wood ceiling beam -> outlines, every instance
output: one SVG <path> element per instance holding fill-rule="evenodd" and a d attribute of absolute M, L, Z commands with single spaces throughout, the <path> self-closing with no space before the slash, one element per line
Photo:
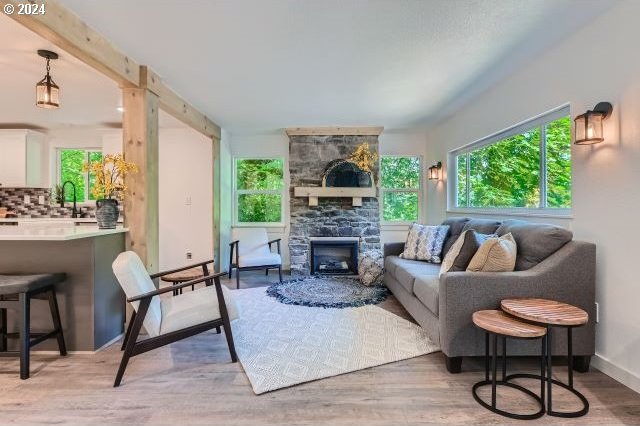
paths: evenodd
<path fill-rule="evenodd" d="M 139 64 L 116 48 L 112 43 L 88 26 L 76 15 L 64 7 L 56 0 L 32 0 L 31 3 L 40 5 L 44 3 L 45 14 L 27 15 L 18 13 L 20 5 L 25 0 L 0 0 L 0 6 L 4 7 L 10 3 L 14 8 L 14 12 L 8 16 L 45 39 L 53 43 L 66 52 L 81 60 L 112 79 L 123 87 L 139 87 Z"/>
<path fill-rule="evenodd" d="M 140 86 L 149 90 L 157 95 L 159 99 L 161 109 L 208 137 L 220 140 L 221 136 L 221 128 L 197 109 L 188 103 L 163 82 L 159 75 L 147 66 L 140 66 Z"/>
<path fill-rule="evenodd" d="M 286 128 L 285 130 L 288 136 L 315 135 L 345 135 L 368 136 L 377 136 L 381 134 L 385 127 L 377 126 L 358 126 L 356 127 L 296 127 Z"/>

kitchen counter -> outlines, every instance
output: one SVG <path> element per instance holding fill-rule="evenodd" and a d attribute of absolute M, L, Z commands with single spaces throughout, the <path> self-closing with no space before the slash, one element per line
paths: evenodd
<path fill-rule="evenodd" d="M 52 218 L 43 217 L 39 218 L 33 218 L 19 217 L 17 218 L 0 218 L 0 224 L 5 223 L 41 223 L 46 222 L 75 223 L 79 224 L 88 223 L 97 223 L 97 218 L 58 218 L 60 217 Z M 118 221 L 118 223 L 122 223 L 123 221 L 121 217 Z"/>
<path fill-rule="evenodd" d="M 64 223 L 42 220 L 16 225 L 0 226 L 0 274 L 31 274 L 63 272 L 67 274 L 66 280 L 55 285 L 65 339 L 68 350 L 76 352 L 93 352 L 113 341 L 121 335 L 125 318 L 125 297 L 112 271 L 111 265 L 117 255 L 125 250 L 125 239 L 128 229 L 123 227 L 109 230 L 101 230 L 95 225 L 77 225 L 72 222 Z M 31 320 L 33 330 L 46 330 L 51 328 L 51 317 L 44 301 L 35 300 L 32 307 Z M 56 350 L 55 339 L 42 342 L 35 350 Z M 9 311 L 9 331 L 16 331 L 18 326 L 16 312 Z M 13 349 L 17 348 L 18 339 L 9 339 Z"/>
<path fill-rule="evenodd" d="M 48 223 L 46 227 L 44 223 L 36 226 L 30 225 L 6 226 L 0 227 L 0 241 L 64 241 L 85 238 L 97 237 L 101 236 L 128 232 L 128 228 L 120 227 L 113 229 L 100 229 L 96 226 L 76 226 L 72 224 L 68 225 L 61 224 L 59 225 Z"/>

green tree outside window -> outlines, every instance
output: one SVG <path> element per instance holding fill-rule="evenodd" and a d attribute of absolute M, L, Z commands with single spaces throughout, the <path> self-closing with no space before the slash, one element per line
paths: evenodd
<path fill-rule="evenodd" d="M 76 187 L 76 198 L 77 202 L 84 202 L 88 200 L 95 200 L 91 193 L 92 186 L 95 181 L 95 177 L 92 173 L 84 172 L 82 167 L 89 161 L 101 161 L 103 154 L 99 151 L 90 151 L 79 149 L 62 149 L 59 156 L 60 160 L 60 184 L 70 180 Z M 65 189 L 65 201 L 69 202 L 73 202 L 73 192 L 69 184 Z"/>
<path fill-rule="evenodd" d="M 384 222 L 409 222 L 419 220 L 420 165 L 420 157 L 412 157 L 382 156 L 380 163 L 382 198 L 382 217 Z"/>
<path fill-rule="evenodd" d="M 283 159 L 235 159 L 235 177 L 237 219 L 238 223 L 282 223 L 282 192 L 284 185 Z"/>

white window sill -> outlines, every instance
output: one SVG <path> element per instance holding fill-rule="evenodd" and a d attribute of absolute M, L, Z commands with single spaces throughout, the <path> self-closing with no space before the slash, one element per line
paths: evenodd
<path fill-rule="evenodd" d="M 283 230 L 283 232 L 286 227 L 287 226 L 284 224 L 262 223 L 240 223 L 236 224 L 233 224 L 232 227 L 237 228 L 264 228 L 275 229 L 279 228 Z"/>
<path fill-rule="evenodd" d="M 446 213 L 469 215 L 480 215 L 503 216 L 525 217 L 544 218 L 553 218 L 557 219 L 570 220 L 574 218 L 573 214 L 569 211 L 565 210 L 559 211 L 555 211 L 552 209 L 528 210 L 519 211 L 515 210 L 493 209 L 447 209 Z"/>
<path fill-rule="evenodd" d="M 414 222 L 381 222 L 380 226 L 382 230 L 393 231 L 395 230 L 400 231 L 408 230 L 410 227 Z"/>

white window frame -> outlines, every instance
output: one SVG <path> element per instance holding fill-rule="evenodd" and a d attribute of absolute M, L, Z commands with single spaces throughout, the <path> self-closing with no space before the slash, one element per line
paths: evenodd
<path fill-rule="evenodd" d="M 56 182 L 60 185 L 62 185 L 61 155 L 61 151 L 66 150 L 77 150 L 85 152 L 85 163 L 89 162 L 89 153 L 94 152 L 99 152 L 103 154 L 102 148 L 69 147 L 56 147 Z M 84 193 L 84 200 L 86 201 L 76 203 L 81 206 L 90 206 L 95 205 L 96 200 L 89 200 L 89 172 L 87 171 L 85 175 L 85 184 L 83 189 Z M 80 188 L 76 188 L 77 192 Z"/>
<path fill-rule="evenodd" d="M 284 221 L 286 196 L 285 179 L 285 158 L 281 156 L 232 156 L 232 166 L 233 210 L 233 227 L 261 227 L 265 228 L 272 227 L 285 227 Z M 282 188 L 279 190 L 239 190 L 237 187 L 237 160 L 280 160 L 282 163 Z M 241 194 L 281 194 L 281 222 L 239 222 L 238 217 L 238 200 Z"/>
<path fill-rule="evenodd" d="M 391 225 L 406 226 L 411 225 L 414 221 L 388 221 L 384 220 L 384 197 L 386 192 L 413 192 L 418 194 L 418 201 L 417 218 L 415 222 L 420 222 L 422 217 L 423 193 L 423 159 L 422 155 L 402 154 L 386 154 L 384 155 L 380 155 L 379 164 L 380 175 L 379 184 L 380 192 L 379 203 L 380 221 L 382 226 L 393 226 Z M 407 158 L 409 157 L 418 158 L 419 164 L 418 188 L 384 188 L 382 185 L 382 158 Z"/>
<path fill-rule="evenodd" d="M 572 208 L 561 208 L 547 207 L 546 168 L 546 140 L 545 127 L 548 123 L 567 116 L 571 117 L 569 104 L 565 104 L 544 113 L 461 147 L 449 152 L 447 160 L 447 168 L 450 172 L 447 187 L 447 212 L 454 213 L 498 214 L 522 216 L 553 217 L 562 217 L 571 218 Z M 483 207 L 457 206 L 457 192 L 458 182 L 457 157 L 462 154 L 467 154 L 478 149 L 495 143 L 507 138 L 526 132 L 535 127 L 540 127 L 540 202 L 537 208 L 516 207 L 512 208 L 498 207 Z M 572 185 L 571 194 L 573 203 L 573 171 L 572 174 Z M 467 170 L 469 167 L 469 162 L 467 158 Z"/>

